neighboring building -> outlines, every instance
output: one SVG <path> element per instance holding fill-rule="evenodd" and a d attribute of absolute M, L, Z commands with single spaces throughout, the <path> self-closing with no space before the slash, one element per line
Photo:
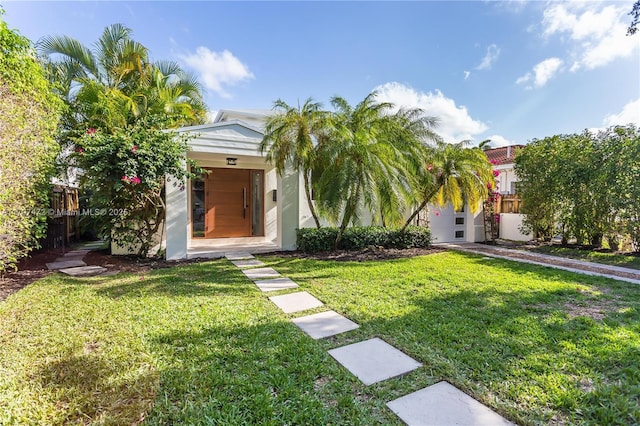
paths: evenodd
<path fill-rule="evenodd" d="M 518 194 L 517 187 L 518 179 L 514 169 L 514 160 L 517 150 L 524 148 L 524 145 L 514 145 L 510 146 L 486 150 L 485 153 L 492 164 L 494 169 L 501 173 L 496 177 L 497 185 L 497 191 L 501 194 L 500 198 L 495 205 L 495 211 L 500 215 L 499 226 L 499 238 L 508 240 L 521 241 L 527 241 L 532 239 L 532 235 L 528 234 L 524 234 L 519 230 L 522 224 L 523 216 L 520 211 L 521 207 L 521 200 Z"/>
<path fill-rule="evenodd" d="M 527 241 L 531 239 L 530 235 L 522 234 L 519 229 L 522 223 L 523 216 L 520 212 L 521 203 L 517 191 L 517 177 L 514 171 L 514 160 L 517 150 L 523 148 L 525 145 L 514 145 L 486 150 L 485 153 L 488 159 L 493 165 L 493 169 L 501 173 L 496 177 L 497 185 L 497 191 L 502 195 L 494 207 L 496 212 L 500 215 L 499 224 L 499 238 L 511 240 Z M 481 207 L 473 214 L 468 205 L 459 211 L 455 211 L 451 205 L 441 208 L 430 204 L 427 216 L 434 242 L 480 242 L 485 241 L 485 218 Z"/>

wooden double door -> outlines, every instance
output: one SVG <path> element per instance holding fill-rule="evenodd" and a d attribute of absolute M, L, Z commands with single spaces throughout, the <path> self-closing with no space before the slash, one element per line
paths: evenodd
<path fill-rule="evenodd" d="M 222 168 L 211 168 L 204 178 L 204 230 L 200 235 L 209 238 L 264 236 L 264 170 Z"/>

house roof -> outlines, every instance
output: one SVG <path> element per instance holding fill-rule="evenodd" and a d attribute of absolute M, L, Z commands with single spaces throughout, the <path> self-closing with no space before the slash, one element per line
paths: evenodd
<path fill-rule="evenodd" d="M 504 147 L 489 149 L 484 151 L 489 161 L 496 165 L 509 164 L 514 162 L 515 155 L 517 151 L 526 145 L 512 145 Z"/>

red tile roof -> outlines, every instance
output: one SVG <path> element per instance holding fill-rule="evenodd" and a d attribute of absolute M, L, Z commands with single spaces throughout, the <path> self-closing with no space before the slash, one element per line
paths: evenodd
<path fill-rule="evenodd" d="M 515 154 L 517 150 L 522 148 L 526 145 L 513 145 L 509 146 L 485 150 L 485 154 L 490 162 L 497 165 L 513 163 L 514 162 Z"/>

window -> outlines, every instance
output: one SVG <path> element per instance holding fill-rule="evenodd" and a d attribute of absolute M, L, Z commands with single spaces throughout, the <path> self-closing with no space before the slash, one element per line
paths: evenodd
<path fill-rule="evenodd" d="M 191 194 L 191 208 L 192 214 L 191 218 L 192 222 L 192 237 L 205 237 L 205 183 L 203 179 L 196 179 L 191 182 L 192 193 Z"/>
<path fill-rule="evenodd" d="M 510 185 L 510 194 L 517 194 L 517 182 L 511 182 Z"/>
<path fill-rule="evenodd" d="M 464 238 L 464 231 L 460 230 L 459 231 L 455 231 L 455 238 Z"/>
<path fill-rule="evenodd" d="M 455 225 L 464 225 L 464 217 L 456 217 L 455 220 Z"/>

